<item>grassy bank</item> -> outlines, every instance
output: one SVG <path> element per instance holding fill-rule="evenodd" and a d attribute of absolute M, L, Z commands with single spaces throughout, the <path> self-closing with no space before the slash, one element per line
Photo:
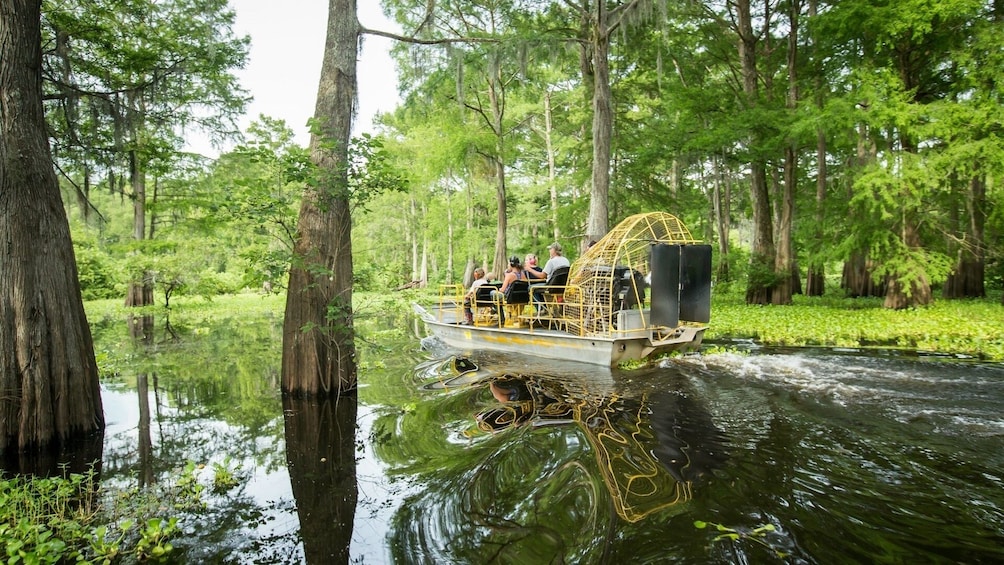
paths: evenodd
<path fill-rule="evenodd" d="M 715 295 L 712 301 L 712 319 L 706 339 L 751 338 L 764 345 L 797 346 L 888 347 L 967 356 L 996 361 L 1004 361 L 1004 309 L 998 294 L 983 300 L 938 300 L 928 307 L 896 311 L 882 308 L 882 300 L 878 298 L 857 299 L 795 296 L 792 306 L 748 306 L 739 294 Z"/>

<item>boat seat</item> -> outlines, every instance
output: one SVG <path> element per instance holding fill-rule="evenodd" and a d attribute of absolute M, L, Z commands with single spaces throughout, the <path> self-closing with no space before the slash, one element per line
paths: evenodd
<path fill-rule="evenodd" d="M 496 307 L 490 292 L 500 289 L 501 283 L 487 283 L 477 288 L 472 307 L 472 311 L 474 315 L 474 325 L 491 325 L 496 312 Z"/>
<path fill-rule="evenodd" d="M 532 285 L 532 290 L 534 303 L 540 308 L 546 309 L 546 317 L 557 319 L 561 317 L 561 304 L 563 300 L 563 296 L 569 273 L 569 267 L 564 266 L 556 268 L 543 284 Z M 545 312 L 537 312 L 541 317 L 545 317 Z"/>
<path fill-rule="evenodd" d="M 505 297 L 501 299 L 497 305 L 500 313 L 499 322 L 500 327 L 506 325 L 506 320 L 513 321 L 518 321 L 522 315 L 524 309 L 530 302 L 530 296 L 529 282 L 526 280 L 516 280 L 512 282 L 507 290 Z"/>

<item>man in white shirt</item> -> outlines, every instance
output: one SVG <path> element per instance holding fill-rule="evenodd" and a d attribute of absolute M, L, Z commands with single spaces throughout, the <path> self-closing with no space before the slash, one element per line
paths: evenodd
<path fill-rule="evenodd" d="M 539 306 L 543 301 L 543 295 L 541 290 L 534 291 L 534 287 L 544 286 L 551 277 L 555 270 L 561 267 L 570 267 L 570 263 L 568 259 L 563 256 L 561 246 L 557 241 L 547 246 L 550 256 L 542 271 L 538 275 L 539 282 L 531 283 L 531 291 L 534 302 Z"/>
<path fill-rule="evenodd" d="M 562 249 L 559 243 L 555 242 L 547 246 L 550 256 L 542 271 L 546 274 L 545 280 L 550 277 L 557 268 L 562 267 L 570 267 L 570 261 L 562 255 Z"/>

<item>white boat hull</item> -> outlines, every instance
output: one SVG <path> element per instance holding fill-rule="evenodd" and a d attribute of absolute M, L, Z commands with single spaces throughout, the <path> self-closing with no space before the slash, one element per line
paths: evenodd
<path fill-rule="evenodd" d="M 449 309 L 438 311 L 438 317 L 415 303 L 414 309 L 423 319 L 431 333 L 450 347 L 465 351 L 483 349 L 554 359 L 581 362 L 597 365 L 614 366 L 621 362 L 644 359 L 651 355 L 680 350 L 692 350 L 699 347 L 705 330 L 704 326 L 681 326 L 671 338 L 653 341 L 650 336 L 632 333 L 631 337 L 577 336 L 558 330 L 528 327 L 506 327 L 461 325 L 456 322 Z"/>

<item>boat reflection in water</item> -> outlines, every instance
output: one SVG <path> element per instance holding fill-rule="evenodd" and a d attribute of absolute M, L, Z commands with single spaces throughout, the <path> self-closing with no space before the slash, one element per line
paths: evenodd
<path fill-rule="evenodd" d="M 713 423 L 709 412 L 686 390 L 685 379 L 672 379 L 676 386 L 667 390 L 665 377 L 660 375 L 657 386 L 643 385 L 644 376 L 631 372 L 631 383 L 621 383 L 610 374 L 589 376 L 557 373 L 549 375 L 486 371 L 467 358 L 459 357 L 447 361 L 455 375 L 432 383 L 426 388 L 445 388 L 471 386 L 488 388 L 495 402 L 475 413 L 476 426 L 467 430 L 466 435 L 497 434 L 524 427 L 577 426 L 584 433 L 596 459 L 598 470 L 610 494 L 614 510 L 625 521 L 636 522 L 653 513 L 679 505 L 691 499 L 695 486 L 723 464 L 726 457 L 723 434 Z"/>

